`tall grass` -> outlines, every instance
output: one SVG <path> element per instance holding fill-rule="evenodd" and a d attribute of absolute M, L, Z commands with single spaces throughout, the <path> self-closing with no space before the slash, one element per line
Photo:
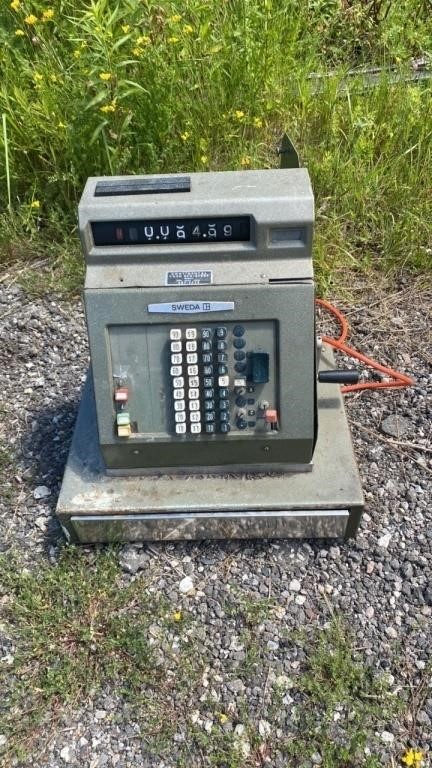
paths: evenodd
<path fill-rule="evenodd" d="M 404 263 L 419 267 L 428 265 L 431 234 L 430 162 L 431 158 L 431 86 L 395 85 L 384 78 L 377 89 L 366 89 L 360 81 L 341 87 L 345 70 L 364 63 L 397 64 L 402 70 L 410 58 L 432 50 L 432 20 L 428 0 L 308 0 L 189 0 L 155 3 L 150 0 L 55 0 L 50 4 L 13 0 L 0 9 L 0 111 L 7 116 L 8 144 L 0 154 L 0 204 L 6 210 L 10 193 L 11 205 L 4 228 L 9 237 L 21 230 L 36 241 L 38 237 L 55 239 L 72 227 L 82 186 L 89 175 L 266 167 L 277 163 L 274 151 L 279 134 L 287 127 L 311 173 L 318 204 L 317 255 L 323 269 L 348 261 L 354 265 L 379 260 L 388 265 Z M 309 73 L 331 70 L 337 73 L 317 88 Z"/>

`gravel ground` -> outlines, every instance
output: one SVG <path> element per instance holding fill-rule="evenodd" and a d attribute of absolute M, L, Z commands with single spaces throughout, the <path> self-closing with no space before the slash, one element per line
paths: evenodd
<path fill-rule="evenodd" d="M 416 386 L 405 390 L 364 394 L 346 399 L 367 505 L 357 538 L 348 542 L 215 542 L 124 546 L 119 557 L 126 581 L 142 571 L 151 576 L 151 591 L 164 594 L 174 610 L 182 610 L 198 620 L 200 648 L 210 658 L 189 717 L 208 734 L 214 725 L 207 706 L 209 697 L 220 702 L 221 711 L 234 711 L 244 699 L 261 735 L 289 732 L 291 704 L 289 680 L 301 661 L 301 648 L 286 647 L 283 640 L 287 630 L 323 626 L 334 611 L 344 615 L 365 658 L 375 669 L 390 672 L 394 690 L 411 690 L 410 705 L 398 721 L 383 723 L 375 736 L 381 745 L 382 765 L 391 765 L 407 744 L 418 744 L 426 754 L 432 750 L 432 692 L 430 651 L 432 642 L 432 519 L 431 489 L 432 451 L 430 411 L 431 361 L 430 313 L 432 291 L 425 281 L 404 277 L 396 287 L 379 281 L 352 288 L 347 314 L 352 328 L 351 342 L 365 352 L 416 377 Z M 80 301 L 67 303 L 56 297 L 33 299 L 5 279 L 0 289 L 0 363 L 3 370 L 0 439 L 4 477 L 0 511 L 1 550 L 15 549 L 30 565 L 48 559 L 55 562 L 63 538 L 53 515 L 88 360 L 83 313 Z M 180 730 L 174 737 L 168 758 L 153 757 L 125 703 L 109 688 L 61 721 L 31 763 L 38 768 L 65 766 L 144 766 L 164 768 L 180 765 L 176 751 L 185 737 Z M 271 597 L 276 607 L 257 626 L 261 664 L 246 684 L 235 674 L 244 654 L 235 619 L 225 609 L 236 590 L 252 601 Z M 286 689 L 280 711 L 269 716 L 269 690 L 276 679 Z M 289 765 L 276 755 L 250 765 Z M 189 765 L 208 765 L 204 753 L 190 756 Z M 188 576 L 194 590 L 184 595 L 179 584 Z M 176 691 L 172 690 L 172 704 L 176 707 Z"/>

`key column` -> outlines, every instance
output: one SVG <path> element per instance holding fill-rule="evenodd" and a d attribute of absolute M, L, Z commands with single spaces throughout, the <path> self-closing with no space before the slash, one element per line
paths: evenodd
<path fill-rule="evenodd" d="M 170 374 L 172 379 L 175 426 L 175 433 L 181 436 L 187 432 L 185 399 L 185 383 L 183 373 L 183 354 L 182 333 L 181 329 L 172 328 L 170 331 Z"/>

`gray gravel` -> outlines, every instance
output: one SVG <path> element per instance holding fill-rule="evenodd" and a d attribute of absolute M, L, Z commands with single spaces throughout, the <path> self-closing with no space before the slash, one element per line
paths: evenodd
<path fill-rule="evenodd" d="M 430 674 L 432 634 L 432 543 L 430 387 L 432 382 L 429 322 L 431 291 L 405 277 L 397 289 L 384 294 L 385 286 L 358 286 L 351 301 L 352 342 L 363 350 L 415 376 L 417 384 L 409 389 L 346 398 L 367 505 L 356 541 L 347 542 L 234 542 L 126 545 L 119 556 L 126 581 L 143 572 L 151 576 L 151 591 L 164 594 L 175 611 L 180 609 L 198 619 L 199 641 L 210 661 L 188 717 L 208 734 L 213 726 L 208 700 L 219 700 L 221 711 L 234 712 L 245 699 L 261 736 L 289 732 L 291 712 L 290 681 L 302 659 L 302 649 L 285 644 L 286 630 L 324 626 L 333 612 L 341 612 L 354 633 L 361 653 L 374 668 L 391 674 L 395 692 L 408 686 L 423 693 L 399 722 L 383 723 L 376 735 L 382 746 L 383 766 L 411 743 L 432 751 L 432 684 Z M 66 303 L 55 297 L 30 299 L 14 284 L 0 288 L 0 361 L 2 372 L 0 446 L 8 453 L 0 512 L 1 550 L 16 549 L 31 564 L 48 558 L 54 563 L 63 539 L 53 515 L 88 359 L 81 302 Z M 174 737 L 169 758 L 152 757 L 126 704 L 111 690 L 105 690 L 80 710 L 69 712 L 32 764 L 38 768 L 65 766 L 143 766 L 169 768 L 178 765 L 175 751 L 185 737 L 181 730 Z M 252 601 L 270 597 L 276 607 L 257 622 L 261 663 L 246 687 L 236 671 L 245 656 L 235 619 L 225 610 L 235 592 Z M 267 721 L 268 693 L 276 682 L 283 688 L 283 705 L 277 717 Z M 161 640 L 161 629 L 155 626 L 155 640 L 164 661 L 164 642 L 175 648 L 175 635 Z M 190 765 L 206 765 L 205 756 L 191 756 Z M 275 754 L 265 765 L 286 766 Z M 241 722 L 236 723 L 236 738 L 245 741 Z M 320 765 L 319 753 L 311 761 Z"/>

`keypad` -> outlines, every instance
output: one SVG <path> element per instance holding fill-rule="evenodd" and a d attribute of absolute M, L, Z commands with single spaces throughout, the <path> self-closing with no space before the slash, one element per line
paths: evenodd
<path fill-rule="evenodd" d="M 247 385 L 247 357 L 249 346 L 245 327 L 240 324 L 219 325 L 215 323 L 208 326 L 176 327 L 170 328 L 168 332 L 168 367 L 171 383 L 171 395 L 173 414 L 173 430 L 178 435 L 204 435 L 227 434 L 231 429 L 231 416 L 237 407 L 250 406 L 242 412 L 247 416 L 233 415 L 234 420 L 233 429 L 256 428 L 256 420 L 255 400 L 247 395 L 255 390 Z"/>

